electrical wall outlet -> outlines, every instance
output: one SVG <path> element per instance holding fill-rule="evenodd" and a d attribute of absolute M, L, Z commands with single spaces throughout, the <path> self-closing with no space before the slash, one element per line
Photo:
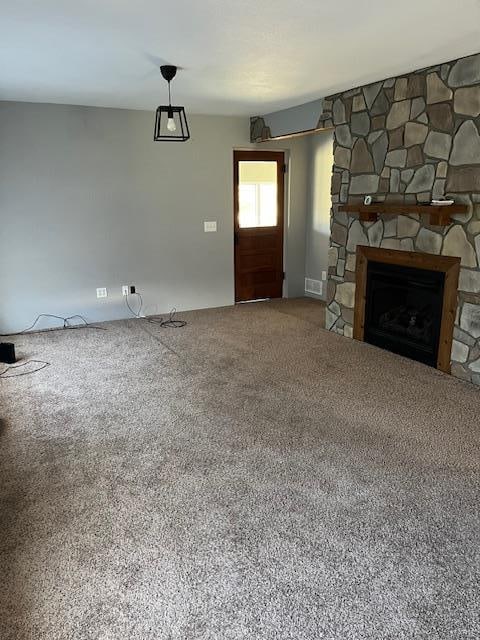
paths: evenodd
<path fill-rule="evenodd" d="M 127 285 L 122 285 L 122 294 L 123 296 L 127 296 L 129 293 L 129 286 Z"/>
<path fill-rule="evenodd" d="M 215 221 L 204 221 L 204 232 L 216 232 L 217 230 L 217 222 Z"/>
<path fill-rule="evenodd" d="M 134 285 L 130 285 L 129 290 L 130 294 L 135 294 L 136 292 L 136 287 Z"/>
<path fill-rule="evenodd" d="M 108 288 L 103 287 L 101 288 L 97 288 L 96 291 L 97 298 L 106 298 L 108 294 L 107 289 Z"/>

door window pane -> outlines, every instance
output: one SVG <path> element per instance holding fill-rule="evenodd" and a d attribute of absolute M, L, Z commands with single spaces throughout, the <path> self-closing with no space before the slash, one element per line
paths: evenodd
<path fill-rule="evenodd" d="M 277 225 L 277 162 L 241 161 L 239 165 L 239 228 L 268 227 Z"/>

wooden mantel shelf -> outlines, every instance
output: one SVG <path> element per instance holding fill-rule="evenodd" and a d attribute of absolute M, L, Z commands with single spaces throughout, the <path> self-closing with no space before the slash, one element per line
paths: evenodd
<path fill-rule="evenodd" d="M 446 226 L 452 223 L 451 215 L 468 213 L 468 205 L 460 204 L 455 204 L 448 206 L 420 205 L 413 205 L 398 203 L 372 203 L 371 205 L 357 204 L 347 204 L 339 206 L 339 211 L 358 214 L 361 221 L 375 222 L 380 214 L 398 215 L 403 214 L 426 214 L 430 216 L 430 225 Z"/>

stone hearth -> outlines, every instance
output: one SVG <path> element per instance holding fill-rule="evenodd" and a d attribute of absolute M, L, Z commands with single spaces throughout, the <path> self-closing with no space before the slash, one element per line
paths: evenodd
<path fill-rule="evenodd" d="M 326 127 L 334 127 L 334 163 L 332 181 L 331 245 L 329 259 L 328 305 L 326 313 L 326 328 L 353 338 L 356 258 L 357 245 L 461 257 L 461 266 L 458 293 L 458 305 L 451 356 L 453 374 L 480 385 L 480 54 L 333 95 L 325 100 L 322 118 Z M 340 204 L 361 202 L 367 193 L 379 202 L 419 204 L 441 196 L 452 197 L 456 202 L 468 204 L 468 214 L 453 215 L 453 223 L 445 227 L 431 226 L 428 219 L 416 215 L 382 216 L 375 222 L 362 222 L 354 215 L 339 211 Z"/>

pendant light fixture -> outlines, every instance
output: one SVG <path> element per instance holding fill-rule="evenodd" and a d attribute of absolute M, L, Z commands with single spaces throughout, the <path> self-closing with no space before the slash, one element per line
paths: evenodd
<path fill-rule="evenodd" d="M 190 137 L 184 106 L 172 106 L 171 101 L 171 96 L 170 83 L 177 73 L 177 67 L 172 65 L 162 65 L 160 69 L 162 76 L 168 83 L 169 104 L 160 106 L 156 109 L 156 116 L 154 134 L 154 141 L 187 141 Z"/>

